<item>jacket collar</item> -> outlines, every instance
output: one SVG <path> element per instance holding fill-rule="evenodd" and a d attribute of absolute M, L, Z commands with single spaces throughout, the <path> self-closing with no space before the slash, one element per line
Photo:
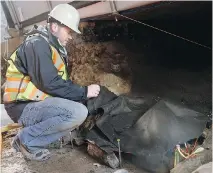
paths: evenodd
<path fill-rule="evenodd" d="M 36 34 L 40 34 L 44 37 L 46 37 L 47 41 L 58 50 L 63 57 L 67 57 L 67 52 L 65 47 L 61 45 L 57 37 L 52 34 L 50 30 L 48 25 L 46 26 L 40 26 L 34 25 L 32 29 L 27 33 L 24 35 L 29 36 Z"/>
<path fill-rule="evenodd" d="M 48 26 L 46 28 L 48 33 L 48 37 L 50 44 L 54 46 L 62 55 L 67 56 L 67 52 L 65 47 L 60 44 L 60 42 L 57 37 L 52 34 Z"/>

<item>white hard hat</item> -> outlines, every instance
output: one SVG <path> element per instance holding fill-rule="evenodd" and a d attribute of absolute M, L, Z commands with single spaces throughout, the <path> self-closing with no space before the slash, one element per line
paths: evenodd
<path fill-rule="evenodd" d="M 54 8 L 48 15 L 60 22 L 76 32 L 80 34 L 81 33 L 78 28 L 79 24 L 80 18 L 79 12 L 72 6 L 68 4 L 60 4 L 55 7 Z"/>

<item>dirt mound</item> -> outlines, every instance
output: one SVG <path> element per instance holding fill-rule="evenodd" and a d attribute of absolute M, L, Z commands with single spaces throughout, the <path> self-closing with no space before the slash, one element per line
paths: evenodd
<path fill-rule="evenodd" d="M 107 48 L 109 44 L 105 43 L 100 43 L 84 42 L 81 37 L 76 36 L 73 42 L 70 43 L 67 47 L 68 52 L 69 56 L 69 64 L 70 77 L 73 82 L 83 86 L 88 85 L 96 83 L 107 87 L 109 90 L 118 94 L 128 93 L 131 88 L 131 71 L 128 65 L 126 56 L 118 52 L 113 51 L 109 52 Z"/>
<path fill-rule="evenodd" d="M 111 73 L 104 73 L 100 75 L 100 83 L 101 85 L 106 87 L 112 92 L 118 95 L 120 94 L 129 93 L 131 89 L 131 85 L 129 81 L 123 80 L 122 78 L 118 77 L 115 75 Z"/>

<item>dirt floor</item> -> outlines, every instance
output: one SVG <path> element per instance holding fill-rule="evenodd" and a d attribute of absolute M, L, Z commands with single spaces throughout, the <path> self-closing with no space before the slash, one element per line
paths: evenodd
<path fill-rule="evenodd" d="M 44 162 L 29 161 L 25 160 L 20 152 L 16 152 L 13 148 L 11 148 L 10 144 L 13 138 L 13 136 L 17 134 L 18 130 L 12 130 L 7 134 L 3 136 L 3 146 L 4 146 L 2 154 L 1 165 L 1 169 L 2 173 L 66 173 L 70 172 L 75 173 L 114 173 L 117 169 L 112 169 L 95 159 L 88 155 L 87 150 L 87 144 L 82 144 L 84 145 L 78 146 L 74 145 L 73 150 L 70 144 L 63 146 L 63 148 L 52 148 L 54 147 L 49 148 L 51 154 L 51 158 Z M 147 172 L 137 168 L 132 164 L 126 161 L 122 160 L 122 169 L 128 170 L 131 173 L 147 173 Z M 120 173 L 125 173 L 124 171 Z"/>
<path fill-rule="evenodd" d="M 106 166 L 101 164 L 96 160 L 92 159 L 87 153 L 85 149 L 86 147 L 84 146 L 80 147 L 76 147 L 72 150 L 70 145 L 66 147 L 66 148 L 51 150 L 52 156 L 48 161 L 42 162 L 28 161 L 24 160 L 21 154 L 19 153 L 14 152 L 13 149 L 8 149 L 3 151 L 1 165 L 2 173 L 66 173 L 70 172 L 75 173 L 112 173 L 116 171 Z M 137 170 L 137 168 L 133 165 L 126 163 L 122 167 L 129 171 L 129 173 L 146 173 L 145 171 Z M 95 165 L 95 163 L 98 163 L 98 166 Z"/>

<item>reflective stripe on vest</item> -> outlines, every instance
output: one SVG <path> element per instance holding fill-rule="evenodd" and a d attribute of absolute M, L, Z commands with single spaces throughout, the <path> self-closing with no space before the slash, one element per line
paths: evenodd
<path fill-rule="evenodd" d="M 3 98 L 4 102 L 11 102 L 17 100 L 24 100 L 22 101 L 30 100 L 39 101 L 51 96 L 45 93 L 40 90 L 30 81 L 30 77 L 29 76 L 25 76 L 20 72 L 18 70 L 14 64 L 13 62 L 15 61 L 16 55 L 16 50 L 11 56 L 9 63 L 10 64 L 7 70 L 6 77 L 6 82 L 4 96 Z M 52 50 L 52 60 L 55 67 L 56 67 L 58 71 L 58 75 L 59 75 L 63 78 L 61 79 L 67 80 L 68 76 L 65 65 L 62 59 L 57 51 L 54 47 L 50 45 L 50 46 Z"/>

